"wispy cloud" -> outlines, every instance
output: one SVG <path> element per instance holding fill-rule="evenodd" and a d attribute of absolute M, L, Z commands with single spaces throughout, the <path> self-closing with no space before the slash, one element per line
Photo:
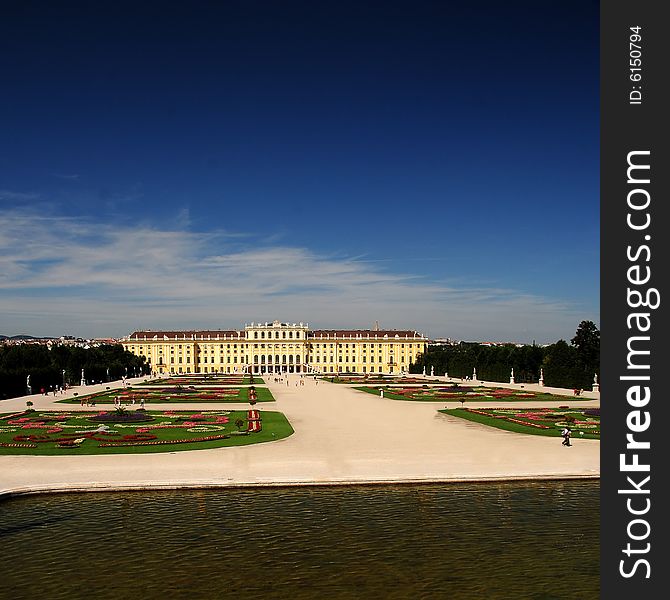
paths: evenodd
<path fill-rule="evenodd" d="M 6 189 L 2 189 L 0 192 L 0 200 L 3 200 L 12 202 L 31 201 L 36 200 L 40 198 L 40 194 L 33 192 L 20 192 Z"/>
<path fill-rule="evenodd" d="M 137 328 L 239 327 L 245 322 L 278 319 L 309 322 L 316 327 L 370 327 L 377 319 L 385 327 L 418 329 L 430 335 L 470 339 L 494 339 L 551 341 L 571 335 L 584 312 L 561 301 L 507 289 L 456 286 L 396 272 L 365 260 L 321 255 L 307 249 L 285 245 L 262 245 L 247 236 L 220 231 L 210 232 L 189 231 L 183 227 L 163 228 L 140 225 L 113 225 L 16 209 L 4 212 L 0 240 L 0 333 L 26 332 L 47 335 L 123 335 Z"/>

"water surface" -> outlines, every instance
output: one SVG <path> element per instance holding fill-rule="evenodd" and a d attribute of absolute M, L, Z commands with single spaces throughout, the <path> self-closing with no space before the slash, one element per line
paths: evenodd
<path fill-rule="evenodd" d="M 594 599 L 599 597 L 599 482 L 563 482 L 400 486 L 202 490 L 54 495 L 19 498 L 0 503 L 0 540 L 3 550 L 0 572 L 0 598 L 89 599 L 276 598 L 281 599 L 338 598 L 391 599 L 440 598 L 460 600 L 505 599 L 523 600 Z"/>

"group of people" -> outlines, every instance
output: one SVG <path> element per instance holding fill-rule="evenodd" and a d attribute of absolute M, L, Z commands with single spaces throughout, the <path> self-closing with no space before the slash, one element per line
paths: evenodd
<path fill-rule="evenodd" d="M 52 385 L 49 390 L 43 387 L 40 389 L 40 393 L 45 396 L 48 396 L 50 392 L 51 393 L 55 396 L 59 393 L 61 394 L 65 394 L 65 391 L 67 386 L 56 386 Z"/>
<path fill-rule="evenodd" d="M 285 378 L 280 376 L 281 377 L 274 377 L 273 379 L 274 383 L 284 383 L 285 380 L 287 386 L 291 385 L 290 384 L 288 374 Z M 299 378 L 295 382 L 296 387 L 305 385 L 305 380 L 306 376 L 302 373 Z M 316 375 L 313 378 L 317 386 L 318 384 L 318 379 Z"/>
<path fill-rule="evenodd" d="M 115 407 L 119 407 L 123 406 L 122 401 L 120 396 L 115 396 L 114 399 L 114 405 Z M 140 408 L 144 409 L 145 407 L 145 401 L 144 397 L 140 397 Z M 135 395 L 131 396 L 131 405 L 135 405 L 136 404 L 136 400 Z"/>

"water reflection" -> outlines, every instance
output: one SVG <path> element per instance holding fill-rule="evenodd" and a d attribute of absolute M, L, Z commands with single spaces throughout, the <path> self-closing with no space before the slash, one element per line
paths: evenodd
<path fill-rule="evenodd" d="M 14 527 L 4 541 L 3 591 L 11 590 L 14 598 L 86 599 L 95 591 L 95 598 L 227 598 L 350 598 L 559 599 L 593 599 L 599 597 L 599 487 L 597 482 L 530 483 L 370 487 L 213 490 L 45 496 L 3 502 L 1 530 Z"/>

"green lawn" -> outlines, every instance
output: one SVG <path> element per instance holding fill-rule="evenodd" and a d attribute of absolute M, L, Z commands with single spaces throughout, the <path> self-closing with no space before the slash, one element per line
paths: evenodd
<path fill-rule="evenodd" d="M 571 426 L 573 439 L 600 439 L 600 421 L 599 412 L 592 409 L 553 409 L 545 408 L 523 409 L 478 409 L 459 408 L 439 410 L 439 412 L 489 426 L 519 433 L 556 437 L 560 437 L 561 430 L 567 425 Z M 597 416 L 589 413 L 591 412 L 598 412 Z"/>
<path fill-rule="evenodd" d="M 282 413 L 271 411 L 260 411 L 263 431 L 237 436 L 236 419 L 243 419 L 242 431 L 247 431 L 247 410 L 235 411 L 149 411 L 145 412 L 152 420 L 148 422 L 133 423 L 116 420 L 115 410 L 111 421 L 100 423 L 91 419 L 99 412 L 60 412 L 36 411 L 0 416 L 0 454 L 55 455 L 62 456 L 100 454 L 120 454 L 170 452 L 246 445 L 277 440 L 290 436 L 295 431 Z M 80 440 L 77 446 L 62 448 L 57 444 Z M 107 432 L 96 431 L 102 424 L 109 428 Z"/>
<path fill-rule="evenodd" d="M 102 404 L 114 404 L 114 397 L 119 396 L 122 404 L 133 406 L 139 406 L 142 399 L 148 404 L 165 403 L 216 403 L 228 402 L 245 403 L 249 402 L 248 394 L 249 388 L 211 389 L 203 388 L 197 389 L 181 388 L 183 389 L 172 388 L 168 390 L 139 388 L 130 388 L 110 390 L 56 401 L 59 403 L 72 404 L 90 403 L 94 401 L 95 405 Z M 256 387 L 257 402 L 272 402 L 276 400 L 269 389 L 262 387 Z M 131 404 L 134 398 L 135 404 Z"/>

